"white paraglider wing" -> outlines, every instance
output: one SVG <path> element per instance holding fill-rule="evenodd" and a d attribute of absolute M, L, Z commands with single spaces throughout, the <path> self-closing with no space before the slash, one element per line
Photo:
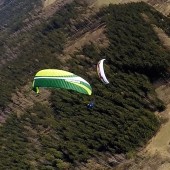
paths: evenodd
<path fill-rule="evenodd" d="M 109 84 L 109 82 L 105 75 L 104 71 L 104 67 L 103 64 L 105 59 L 103 59 L 99 61 L 97 65 L 97 72 L 99 77 L 103 83 L 108 84 Z"/>

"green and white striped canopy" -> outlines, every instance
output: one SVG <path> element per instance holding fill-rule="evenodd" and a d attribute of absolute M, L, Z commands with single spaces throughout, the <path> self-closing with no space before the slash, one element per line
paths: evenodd
<path fill-rule="evenodd" d="M 78 92 L 81 93 L 89 95 L 93 94 L 92 93 L 92 89 L 90 85 L 87 81 L 80 77 L 70 72 L 65 71 L 61 70 L 53 69 L 46 69 L 40 71 L 35 75 L 33 83 L 33 90 L 38 93 L 39 93 L 39 87 L 52 88 L 60 88 L 73 90 Z"/>

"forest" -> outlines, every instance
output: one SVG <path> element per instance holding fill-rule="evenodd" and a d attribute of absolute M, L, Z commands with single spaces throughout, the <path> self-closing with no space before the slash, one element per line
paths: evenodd
<path fill-rule="evenodd" d="M 23 1 L 19 0 L 18 1 L 14 0 L 5 0 L 3 4 L 0 8 L 1 11 L 0 16 L 1 21 L 0 23 L 0 27 L 5 27 L 9 29 L 9 30 L 13 27 L 19 27 L 21 23 L 21 20 L 26 18 L 27 13 L 32 9 L 35 8 L 36 5 L 41 4 L 41 1 L 39 0 L 21 0 Z"/>
<path fill-rule="evenodd" d="M 145 21 L 141 14 L 144 13 L 148 15 L 154 24 L 162 28 L 169 34 L 169 19 L 164 17 L 158 12 L 144 3 L 132 3 L 124 5 L 110 5 L 101 9 L 98 13 L 92 16 L 91 20 L 99 20 L 106 25 L 106 29 L 105 33 L 109 41 L 108 47 L 104 48 L 98 46 L 92 42 L 86 45 L 81 49 L 76 51 L 65 64 L 70 71 L 85 78 L 92 86 L 93 92 L 92 96 L 88 96 L 76 93 L 72 91 L 58 89 L 52 90 L 49 99 L 49 103 L 43 104 L 39 102 L 35 103 L 33 107 L 29 108 L 19 117 L 15 113 L 11 113 L 5 124 L 0 127 L 0 167 L 3 169 L 37 169 L 41 170 L 72 169 L 91 158 L 98 157 L 107 153 L 113 154 L 124 154 L 127 156 L 133 156 L 137 149 L 144 146 L 149 139 L 156 133 L 162 121 L 154 114 L 155 110 L 160 112 L 164 110 L 165 106 L 163 102 L 157 98 L 153 84 L 157 80 L 163 75 L 167 75 L 170 62 L 170 55 L 168 50 L 164 48 L 150 24 Z M 88 7 L 75 1 L 71 4 L 67 5 L 53 16 L 48 22 L 38 26 L 24 37 L 29 37 L 27 43 L 22 45 L 22 50 L 19 57 L 2 68 L 0 74 L 1 83 L 0 100 L 0 106 L 3 110 L 10 103 L 12 94 L 19 88 L 27 84 L 33 80 L 34 75 L 39 69 L 52 68 L 62 69 L 63 67 L 58 57 L 62 53 L 64 45 L 69 37 L 74 36 L 73 26 L 79 29 L 88 24 L 89 20 L 82 21 L 78 16 Z M 105 67 L 105 73 L 111 84 L 104 85 L 97 76 L 96 69 L 97 62 L 102 58 L 106 58 Z M 95 107 L 91 110 L 87 109 L 87 105 L 91 100 L 95 100 Z"/>

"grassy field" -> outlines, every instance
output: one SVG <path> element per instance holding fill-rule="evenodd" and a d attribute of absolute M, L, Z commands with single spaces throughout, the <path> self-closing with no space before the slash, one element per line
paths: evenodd
<path fill-rule="evenodd" d="M 170 89 L 169 85 L 163 85 L 156 89 L 156 90 L 159 97 L 162 100 L 167 104 L 167 109 L 163 112 L 161 114 L 163 117 L 169 119 L 167 120 L 169 121 L 162 125 L 162 126 L 156 136 L 152 138 L 152 139 L 145 149 L 149 154 L 153 155 L 157 153 L 164 157 L 169 157 L 170 145 L 170 137 L 169 133 L 170 129 L 170 95 Z"/>

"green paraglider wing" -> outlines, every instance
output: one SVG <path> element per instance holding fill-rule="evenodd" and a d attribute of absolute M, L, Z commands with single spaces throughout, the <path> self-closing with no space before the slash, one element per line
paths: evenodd
<path fill-rule="evenodd" d="M 39 93 L 39 87 L 50 88 L 59 88 L 68 89 L 76 91 L 80 93 L 91 95 L 92 91 L 92 89 L 90 85 L 87 81 L 80 77 L 72 73 L 66 71 L 54 69 L 46 69 L 40 71 L 35 75 L 33 83 L 33 90 L 38 93 Z"/>

